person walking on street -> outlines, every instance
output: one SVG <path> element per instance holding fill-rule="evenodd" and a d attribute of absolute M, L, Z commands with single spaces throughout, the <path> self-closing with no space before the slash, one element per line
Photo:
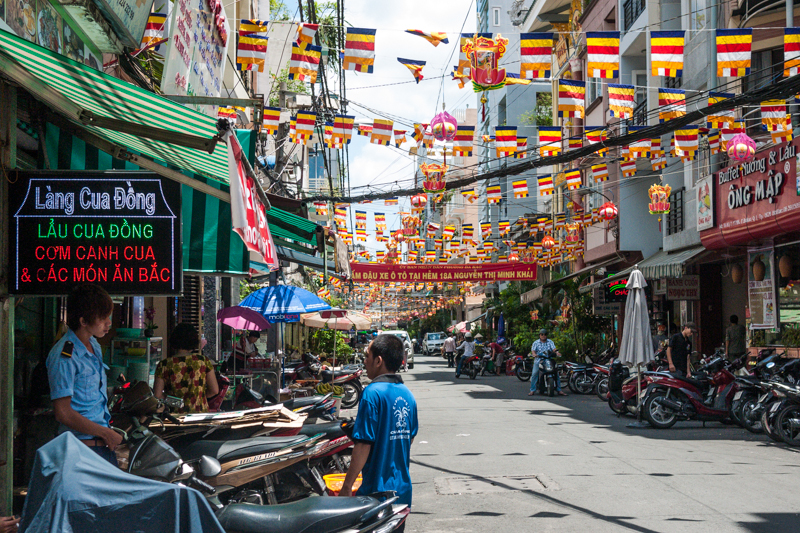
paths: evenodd
<path fill-rule="evenodd" d="M 501 369 L 503 364 L 504 356 L 504 342 L 493 342 L 489 345 L 490 351 L 490 358 L 494 361 L 496 373 L 498 376 L 501 375 Z"/>
<path fill-rule="evenodd" d="M 746 350 L 746 330 L 744 326 L 739 323 L 738 315 L 734 314 L 730 316 L 730 324 L 725 333 L 725 347 L 726 355 L 729 360 L 733 360 L 738 358 L 745 354 Z"/>
<path fill-rule="evenodd" d="M 457 363 L 456 368 L 456 377 L 460 376 L 462 370 L 463 362 L 474 355 L 474 343 L 471 334 L 467 333 L 464 338 L 464 341 L 457 348 L 457 350 L 461 350 L 463 347 L 463 353 Z"/>
<path fill-rule="evenodd" d="M 453 367 L 454 363 L 454 356 L 456 349 L 456 343 L 453 334 L 450 334 L 444 342 L 442 348 L 443 353 L 448 363 L 448 367 Z"/>
<path fill-rule="evenodd" d="M 108 407 L 106 371 L 104 367 L 101 347 L 96 338 L 101 338 L 107 334 L 112 324 L 113 300 L 101 286 L 90 284 L 80 284 L 74 288 L 67 298 L 67 333 L 52 347 L 47 359 L 48 377 L 55 418 L 59 425 L 58 434 L 70 431 L 93 451 L 113 465 L 118 466 L 114 451 L 122 440 L 121 435 L 109 427 L 111 417 Z"/>
<path fill-rule="evenodd" d="M 349 496 L 353 494 L 352 487 L 361 472 L 363 481 L 357 493 L 366 495 L 386 491 L 395 491 L 399 498 L 397 503 L 412 506 L 412 485 L 410 477 L 410 447 L 418 431 L 417 405 L 414 397 L 397 373 L 403 361 L 404 349 L 402 341 L 393 335 L 385 334 L 377 337 L 368 347 L 365 362 L 366 371 L 371 383 L 364 389 L 352 435 L 355 443 L 350 464 L 339 496 Z M 404 523 L 397 531 L 402 531 L 406 528 Z"/>
<path fill-rule="evenodd" d="M 546 329 L 541 329 L 538 339 L 532 343 L 531 350 L 534 356 L 533 366 L 532 370 L 530 391 L 527 396 L 532 396 L 536 394 L 536 389 L 538 384 L 539 364 L 539 359 L 538 354 L 550 351 L 554 352 L 557 356 L 562 356 L 557 350 L 553 341 L 547 338 L 548 333 Z M 561 390 L 560 376 L 556 378 L 556 390 L 559 396 L 564 396 L 568 395 Z"/>
<path fill-rule="evenodd" d="M 679 333 L 677 333 L 670 339 L 670 343 L 667 352 L 667 359 L 669 367 L 669 371 L 683 376 L 691 378 L 691 372 L 689 366 L 689 357 L 692 352 L 692 335 L 698 331 L 694 322 L 687 322 Z"/>

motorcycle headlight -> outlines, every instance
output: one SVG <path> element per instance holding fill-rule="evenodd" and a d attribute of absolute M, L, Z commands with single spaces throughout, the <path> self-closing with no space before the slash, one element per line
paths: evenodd
<path fill-rule="evenodd" d="M 551 372 L 553 369 L 553 362 L 549 359 L 545 361 L 545 369 L 547 372 Z"/>

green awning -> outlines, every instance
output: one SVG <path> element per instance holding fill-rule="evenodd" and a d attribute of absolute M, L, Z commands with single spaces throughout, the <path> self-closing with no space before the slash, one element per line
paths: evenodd
<path fill-rule="evenodd" d="M 316 248 L 317 246 L 317 233 L 321 227 L 309 220 L 279 208 L 273 206 L 267 213 L 267 219 L 271 230 L 274 231 L 276 227 L 284 230 L 296 236 L 293 240 L 311 245 Z"/>
<path fill-rule="evenodd" d="M 218 182 L 228 183 L 227 152 L 223 145 L 211 154 L 203 150 L 217 143 L 212 140 L 217 134 L 216 119 L 176 103 L 117 78 L 108 75 L 8 33 L 0 29 L 0 69 L 57 112 L 103 140 L 136 152 L 147 158 L 164 161 L 179 168 Z M 207 147 L 190 148 L 191 143 L 200 146 L 205 142 Z M 109 128 L 112 124 L 119 125 L 120 132 Z M 167 137 L 171 142 L 154 139 Z"/>

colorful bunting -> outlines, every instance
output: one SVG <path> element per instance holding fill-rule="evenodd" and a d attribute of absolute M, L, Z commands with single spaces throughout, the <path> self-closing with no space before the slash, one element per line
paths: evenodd
<path fill-rule="evenodd" d="M 349 144 L 351 140 L 354 123 L 354 116 L 342 115 L 334 115 L 333 132 L 333 138 L 337 144 Z"/>
<path fill-rule="evenodd" d="M 516 159 L 523 159 L 527 158 L 527 137 L 517 137 L 517 144 L 516 151 L 513 157 Z"/>
<path fill-rule="evenodd" d="M 520 36 L 520 58 L 521 62 L 520 73 L 520 77 L 526 79 L 549 79 L 551 75 L 553 37 L 553 33 L 522 33 Z"/>
<path fill-rule="evenodd" d="M 502 198 L 501 185 L 491 185 L 487 187 L 487 200 L 488 204 L 492 204 L 500 202 Z"/>
<path fill-rule="evenodd" d="M 562 130 L 560 126 L 539 126 L 539 142 L 540 156 L 544 157 L 557 155 L 561 153 L 562 134 Z"/>
<path fill-rule="evenodd" d="M 265 133 L 273 135 L 277 132 L 280 122 L 280 116 L 281 108 L 267 107 L 263 109 L 262 123 L 262 127 Z"/>
<path fill-rule="evenodd" d="M 786 119 L 786 123 L 785 127 L 781 130 L 771 132 L 772 140 L 774 144 L 780 144 L 786 142 L 791 142 L 793 139 L 793 132 L 791 120 L 791 116 L 787 114 Z"/>
<path fill-rule="evenodd" d="M 306 81 L 312 84 L 316 83 L 322 49 L 318 46 L 308 45 L 302 49 L 297 43 L 293 43 L 289 69 L 289 80 L 295 80 Z"/>
<path fill-rule="evenodd" d="M 719 153 L 720 147 L 720 135 L 719 131 L 712 132 L 714 133 L 709 133 L 707 139 L 711 155 Z"/>
<path fill-rule="evenodd" d="M 596 144 L 607 140 L 607 131 L 604 126 L 586 126 L 584 129 L 587 141 L 590 145 Z M 609 150 L 607 147 L 603 147 L 594 152 L 601 157 L 608 155 Z"/>
<path fill-rule="evenodd" d="M 296 42 L 299 47 L 304 48 L 311 45 L 318 30 L 320 24 L 298 23 L 296 38 Z"/>
<path fill-rule="evenodd" d="M 140 45 L 140 49 L 144 49 L 152 43 L 164 39 L 164 27 L 168 14 L 169 13 L 161 13 L 151 12 L 148 18 Z M 164 3 L 169 7 L 170 3 Z"/>
<path fill-rule="evenodd" d="M 601 164 L 593 165 L 591 166 L 593 178 L 595 183 L 598 183 L 607 181 L 609 175 L 608 172 L 607 164 L 603 163 Z"/>
<path fill-rule="evenodd" d="M 740 29 L 716 29 L 716 35 L 717 57 L 717 76 L 722 77 L 740 77 L 749 75 L 751 64 L 752 28 L 744 28 Z"/>
<path fill-rule="evenodd" d="M 564 174 L 568 190 L 573 190 L 577 189 L 581 187 L 582 180 L 580 170 L 579 168 L 565 170 Z"/>
<path fill-rule="evenodd" d="M 238 120 L 236 109 L 232 107 L 218 107 L 218 118 L 223 118 L 235 122 Z"/>
<path fill-rule="evenodd" d="M 784 29 L 784 77 L 794 76 L 800 73 L 800 27 L 788 27 Z"/>
<path fill-rule="evenodd" d="M 501 220 L 499 221 L 498 222 L 498 226 L 499 236 L 503 236 L 509 232 L 510 228 L 510 221 L 508 220 Z M 526 195 L 527 197 L 527 192 Z"/>
<path fill-rule="evenodd" d="M 400 148 L 402 144 L 406 143 L 406 136 L 405 138 L 406 131 L 404 130 L 399 130 L 395 129 L 394 132 L 394 137 L 395 147 Z"/>
<path fill-rule="evenodd" d="M 240 21 L 238 36 L 236 67 L 238 71 L 249 71 L 256 70 L 259 72 L 263 72 L 266 59 L 268 42 L 267 27 L 267 21 L 245 19 Z"/>
<path fill-rule="evenodd" d="M 496 152 L 497 157 L 500 157 L 513 155 L 516 151 L 517 127 L 515 126 L 495 126 Z"/>
<path fill-rule="evenodd" d="M 459 125 L 458 124 L 455 139 L 454 137 L 453 149 L 454 155 L 466 157 L 471 157 L 473 150 L 473 142 L 475 126 Z"/>
<path fill-rule="evenodd" d="M 634 100 L 635 87 L 631 85 L 608 84 L 608 95 L 610 116 L 618 118 L 633 118 Z"/>
<path fill-rule="evenodd" d="M 694 158 L 695 155 L 699 148 L 699 126 L 688 125 L 674 131 L 675 145 L 676 156 Z"/>
<path fill-rule="evenodd" d="M 629 147 L 629 160 L 635 160 L 641 158 L 646 158 L 650 157 L 651 141 L 650 137 L 632 142 Z M 649 126 L 628 126 L 628 132 L 631 133 L 647 128 Z"/>
<path fill-rule="evenodd" d="M 474 186 L 466 189 L 462 189 L 461 193 L 465 198 L 467 200 L 471 203 L 473 203 L 477 198 L 478 197 Z"/>
<path fill-rule="evenodd" d="M 686 115 L 686 102 L 684 90 L 667 88 L 658 88 L 659 102 L 659 121 L 663 122 Z"/>
<path fill-rule="evenodd" d="M 333 122 L 326 122 L 324 126 L 323 135 L 323 141 L 325 145 L 328 149 L 339 149 L 344 146 L 340 143 L 336 142 L 333 137 Z"/>
<path fill-rule="evenodd" d="M 684 61 L 684 31 L 652 31 L 651 34 L 651 54 L 652 76 L 678 77 L 682 77 L 682 73 Z"/>
<path fill-rule="evenodd" d="M 521 78 L 519 74 L 507 72 L 506 73 L 505 85 L 530 85 L 533 81 L 529 79 Z"/>
<path fill-rule="evenodd" d="M 481 222 L 480 225 L 481 235 L 482 239 L 485 239 L 492 234 L 491 222 Z"/>
<path fill-rule="evenodd" d="M 327 202 L 314 202 L 315 211 L 317 216 L 327 216 L 328 214 L 328 207 Z"/>
<path fill-rule="evenodd" d="M 422 74 L 422 68 L 426 65 L 426 61 L 405 59 L 397 57 L 398 62 L 407 67 L 411 72 L 417 84 L 425 77 Z"/>
<path fill-rule="evenodd" d="M 734 113 L 734 109 L 718 111 L 715 114 L 707 116 L 707 127 L 716 129 L 721 128 L 723 124 L 732 122 L 735 120 Z M 708 97 L 708 105 L 710 106 L 736 96 L 732 93 L 725 93 L 709 92 Z"/>
<path fill-rule="evenodd" d="M 396 197 L 392 198 L 388 198 L 384 200 L 384 205 L 388 206 L 393 205 L 398 205 L 398 198 Z"/>
<path fill-rule="evenodd" d="M 585 88 L 585 81 L 558 79 L 558 118 L 568 118 L 572 117 L 583 118 L 584 114 Z"/>
<path fill-rule="evenodd" d="M 636 161 L 620 161 L 620 168 L 624 177 L 631 177 L 635 175 L 636 171 Z"/>
<path fill-rule="evenodd" d="M 656 151 L 651 151 L 651 163 L 653 171 L 657 171 L 666 168 L 666 158 L 664 150 L 658 150 Z"/>
<path fill-rule="evenodd" d="M 313 134 L 316 120 L 316 113 L 305 111 L 299 111 L 296 117 L 296 135 L 297 143 L 300 144 L 306 145 Z"/>
<path fill-rule="evenodd" d="M 443 230 L 442 236 L 444 239 L 451 240 L 455 232 L 455 226 L 445 226 Z"/>
<path fill-rule="evenodd" d="M 769 100 L 761 102 L 761 112 L 762 122 L 766 127 L 768 131 L 780 131 L 785 129 L 786 105 L 785 100 Z"/>
<path fill-rule="evenodd" d="M 582 136 L 573 136 L 575 137 L 570 137 L 568 140 L 568 150 L 578 149 L 583 147 L 583 141 Z"/>
<path fill-rule="evenodd" d="M 386 230 L 386 226 L 385 213 L 374 213 L 374 218 L 376 230 L 381 232 Z"/>
<path fill-rule="evenodd" d="M 356 229 L 362 229 L 366 228 L 367 215 L 366 211 L 362 211 L 356 210 L 355 213 Z"/>
<path fill-rule="evenodd" d="M 732 122 L 724 125 L 720 131 L 721 137 L 721 147 L 723 152 L 727 151 L 727 144 L 736 134 L 744 132 L 743 122 Z"/>
<path fill-rule="evenodd" d="M 554 185 L 552 175 L 548 174 L 549 175 L 538 176 L 538 183 L 540 196 L 547 196 L 553 194 L 554 190 Z"/>
<path fill-rule="evenodd" d="M 384 146 L 388 146 L 391 142 L 393 127 L 393 120 L 378 119 L 374 119 L 370 139 L 370 143 Z"/>
<path fill-rule="evenodd" d="M 587 66 L 587 72 L 589 77 L 610 79 L 619 78 L 620 60 L 620 31 L 603 31 L 601 32 L 586 32 Z"/>
<path fill-rule="evenodd" d="M 357 72 L 368 73 L 373 73 L 373 69 L 375 56 L 375 43 L 376 29 L 370 29 L 347 27 L 346 30 L 346 37 L 344 55 L 342 63 L 344 70 L 353 70 Z"/>
<path fill-rule="evenodd" d="M 441 43 L 448 44 L 449 40 L 445 32 L 433 32 L 429 33 L 414 29 L 410 29 L 405 32 L 422 37 L 436 47 Z"/>

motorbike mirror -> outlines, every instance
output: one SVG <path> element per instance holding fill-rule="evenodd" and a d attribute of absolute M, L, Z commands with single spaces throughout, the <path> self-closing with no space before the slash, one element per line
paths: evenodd
<path fill-rule="evenodd" d="M 184 405 L 183 399 L 176 397 L 172 396 L 168 396 L 163 402 L 170 410 L 174 411 L 182 408 Z"/>
<path fill-rule="evenodd" d="M 217 476 L 221 471 L 221 465 L 217 459 L 209 456 L 203 455 L 200 460 L 199 464 L 198 469 L 200 473 L 203 478 L 208 478 Z"/>

